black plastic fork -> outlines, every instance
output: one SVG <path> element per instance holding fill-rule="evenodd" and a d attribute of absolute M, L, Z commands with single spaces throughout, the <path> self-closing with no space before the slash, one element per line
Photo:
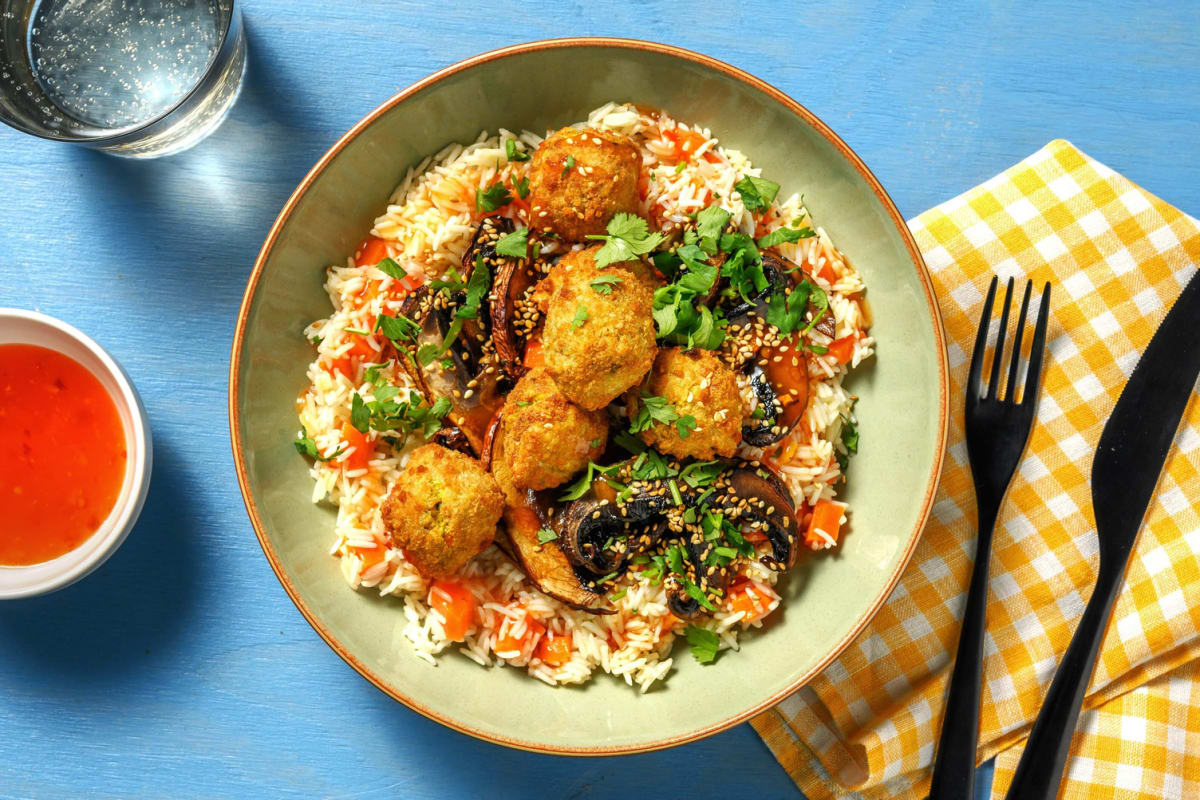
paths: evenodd
<path fill-rule="evenodd" d="M 982 647 L 986 621 L 987 582 L 992 536 L 1000 505 L 1028 441 L 1034 423 L 1048 319 L 1050 284 L 1043 287 L 1021 400 L 1017 401 L 1018 371 L 1023 333 L 1033 282 L 1026 284 L 1012 348 L 1005 396 L 1000 398 L 1001 369 L 1014 281 L 1009 278 L 986 392 L 980 384 L 998 279 L 993 276 L 983 308 L 966 386 L 965 423 L 967 450 L 975 489 L 978 513 L 977 547 L 962 625 L 930 787 L 929 800 L 962 800 L 973 797 L 983 659 Z"/>

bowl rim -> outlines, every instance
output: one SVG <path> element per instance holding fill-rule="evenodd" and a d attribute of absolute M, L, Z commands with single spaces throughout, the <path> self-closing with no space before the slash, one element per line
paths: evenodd
<path fill-rule="evenodd" d="M 833 662 L 860 634 L 890 596 L 908 566 L 929 517 L 941 474 L 948 432 L 949 382 L 945 333 L 930 274 L 913 237 L 894 202 L 859 156 L 814 113 L 769 83 L 713 57 L 671 45 L 643 40 L 609 37 L 568 37 L 519 43 L 475 55 L 434 72 L 393 95 L 357 122 L 327 150 L 293 191 L 271 227 L 257 257 L 239 309 L 231 351 L 228 392 L 230 432 L 235 467 L 242 496 L 255 533 L 271 568 L 297 609 L 331 649 L 376 688 L 419 714 L 474 738 L 531 752 L 561 755 L 600 756 L 650 752 L 684 744 L 722 732 L 770 708 L 804 686 Z M 841 640 L 815 665 L 783 689 L 756 704 L 718 722 L 681 734 L 640 743 L 583 747 L 547 744 L 495 734 L 469 725 L 426 706 L 387 683 L 350 652 L 329 629 L 318 620 L 284 570 L 268 538 L 250 488 L 246 460 L 241 446 L 242 426 L 237 401 L 241 355 L 250 309 L 262 271 L 280 232 L 301 198 L 336 155 L 379 117 L 408 98 L 460 72 L 508 56 L 545 50 L 566 49 L 582 46 L 655 52 L 713 69 L 764 94 L 804 120 L 841 153 L 866 182 L 887 213 L 904 244 L 918 276 L 933 323 L 938 369 L 937 447 L 915 530 L 886 584 Z"/>
<path fill-rule="evenodd" d="M 0 570 L 11 573 L 43 571 L 57 563 L 61 570 L 30 584 L 13 589 L 0 588 L 0 601 L 21 599 L 50 594 L 83 579 L 102 565 L 120 548 L 137 522 L 147 497 L 153 460 L 152 433 L 139 395 L 132 381 L 121 366 L 98 342 L 68 323 L 40 312 L 16 308 L 1 307 L 0 320 L 15 321 L 26 329 L 56 331 L 79 344 L 94 357 L 105 374 L 112 380 L 117 392 L 107 391 L 114 405 L 125 409 L 129 419 L 129 429 L 125 431 L 129 451 L 124 479 L 113 507 L 101 525 L 77 547 L 51 560 L 28 565 L 1 565 Z M 31 343 L 71 357 L 53 345 L 38 341 Z M 89 545 L 92 551 L 81 559 L 76 554 Z M 87 364 L 81 365 L 103 382 L 103 378 Z"/>

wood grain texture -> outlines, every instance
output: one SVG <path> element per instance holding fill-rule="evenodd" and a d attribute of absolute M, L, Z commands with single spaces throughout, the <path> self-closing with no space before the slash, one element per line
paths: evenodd
<path fill-rule="evenodd" d="M 1200 10 L 1188 3 L 1146 9 L 1113 2 L 1007 3 L 967 11 L 959 3 L 719 4 L 659 0 L 626 6 L 540 0 L 442 3 L 249 0 L 244 4 L 251 65 L 242 97 L 221 130 L 189 153 L 154 162 L 129 162 L 0 130 L 0 305 L 34 308 L 67 320 L 94 336 L 123 363 L 140 389 L 155 433 L 155 470 L 146 509 L 128 542 L 98 574 L 54 596 L 0 605 L 0 797 L 348 797 L 618 797 L 642 787 L 667 785 L 684 797 L 726 794 L 734 770 L 756 798 L 798 795 L 749 726 L 665 753 L 582 761 L 512 752 L 455 734 L 393 703 L 352 672 L 310 630 L 274 579 L 249 527 L 232 471 L 225 410 L 227 361 L 238 301 L 259 244 L 289 192 L 324 150 L 356 120 L 401 87 L 460 58 L 517 41 L 584 33 L 653 38 L 709 53 L 775 83 L 830 123 L 876 172 L 908 217 L 995 174 L 1055 137 L 1063 137 L 1189 213 L 1200 213 L 1200 44 Z"/>

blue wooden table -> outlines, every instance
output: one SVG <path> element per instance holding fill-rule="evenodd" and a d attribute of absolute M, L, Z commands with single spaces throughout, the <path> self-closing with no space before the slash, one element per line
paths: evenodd
<path fill-rule="evenodd" d="M 748 725 L 676 750 L 621 759 L 573 760 L 513 752 L 445 730 L 386 698 L 340 661 L 302 620 L 272 575 L 248 523 L 233 474 L 226 422 L 226 373 L 234 316 L 258 246 L 290 190 L 335 138 L 390 94 L 434 70 L 475 53 L 524 40 L 586 33 L 653 38 L 709 53 L 775 83 L 830 123 L 866 159 L 908 217 L 991 176 L 1056 137 L 1063 137 L 1191 214 L 1200 213 L 1200 45 L 1200 6 L 1182 3 L 1156 10 L 1115 2 L 1009 3 L 965 13 L 959 3 L 893 2 L 715 4 L 655 0 L 626 7 L 498 0 L 439 3 L 247 0 L 244 7 L 252 61 L 242 97 L 222 129 L 191 152 L 156 162 L 131 162 L 0 130 L 0 305 L 37 309 L 67 320 L 94 336 L 124 364 L 141 390 L 155 435 L 155 472 L 144 514 L 126 544 L 99 573 L 57 595 L 0 605 L 0 797 L 480 796 L 619 797 L 647 786 L 669 786 L 679 796 L 708 797 L 737 775 L 753 798 L 795 797 L 795 788 Z"/>

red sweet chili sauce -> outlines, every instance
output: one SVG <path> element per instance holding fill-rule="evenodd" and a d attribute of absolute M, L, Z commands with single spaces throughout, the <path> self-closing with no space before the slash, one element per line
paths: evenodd
<path fill-rule="evenodd" d="M 114 507 L 122 485 L 127 459 L 124 430 L 117 408 L 103 385 L 85 366 L 54 350 L 28 344 L 1 344 L 0 349 L 0 565 L 26 565 L 47 561 L 75 549 L 96 531 Z"/>

